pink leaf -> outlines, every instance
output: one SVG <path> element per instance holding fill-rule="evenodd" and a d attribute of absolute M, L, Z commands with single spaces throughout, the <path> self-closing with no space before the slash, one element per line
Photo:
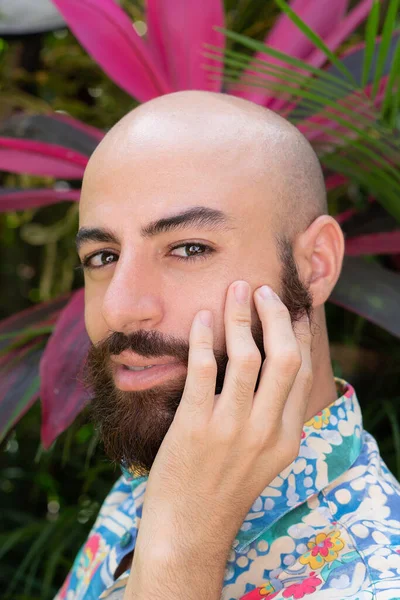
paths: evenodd
<path fill-rule="evenodd" d="M 35 305 L 12 315 L 7 318 L 0 321 L 0 351 L 4 351 L 9 344 L 10 340 L 8 334 L 19 332 L 23 333 L 26 329 L 30 330 L 47 325 L 51 325 L 55 323 L 61 310 L 62 310 L 69 300 L 69 295 L 62 295 L 56 299 Z"/>
<path fill-rule="evenodd" d="M 43 445 L 48 448 L 60 433 L 64 431 L 74 420 L 84 407 L 89 398 L 79 379 L 90 342 L 84 325 L 84 289 L 74 293 L 71 300 L 61 314 L 47 345 L 41 360 L 40 367 L 41 386 L 40 393 L 42 404 L 42 421 L 41 436 Z"/>
<path fill-rule="evenodd" d="M 336 50 L 358 26 L 361 22 L 367 18 L 372 6 L 373 0 L 363 0 L 334 28 L 330 28 L 328 34 L 324 36 L 324 41 L 327 47 L 332 51 Z M 325 53 L 313 46 L 313 50 L 307 58 L 307 63 L 315 67 L 319 67 L 323 66 L 327 59 Z M 284 99 L 276 98 L 269 103 L 269 108 L 276 111 L 281 111 L 284 109 L 286 102 Z M 359 50 L 361 46 L 366 44 L 357 44 L 354 48 L 348 49 L 341 59 Z"/>
<path fill-rule="evenodd" d="M 341 225 L 347 222 L 352 218 L 360 214 L 358 210 L 354 208 L 350 208 L 335 216 L 335 218 L 340 225 Z M 368 196 L 368 201 L 370 205 L 374 205 L 376 201 L 372 196 Z M 334 174 L 327 179 L 342 178 L 342 175 Z M 347 182 L 347 178 L 343 177 L 343 183 Z M 327 190 L 332 189 L 327 186 Z M 328 179 L 325 183 L 327 184 Z"/>
<path fill-rule="evenodd" d="M 335 174 L 331 175 L 325 179 L 325 183 L 327 191 L 329 191 L 336 188 L 341 186 L 347 182 L 348 180 L 347 178 L 340 174 Z"/>
<path fill-rule="evenodd" d="M 86 50 L 101 67 L 109 77 L 115 81 L 118 85 L 138 100 L 142 102 L 172 91 L 160 67 L 155 61 L 151 52 L 145 42 L 136 32 L 129 18 L 119 6 L 112 0 L 52 0 L 67 22 L 72 31 Z"/>
<path fill-rule="evenodd" d="M 344 223 L 357 214 L 357 210 L 353 208 L 350 208 L 335 216 L 335 218 L 340 225 Z"/>
<path fill-rule="evenodd" d="M 0 169 L 6 171 L 31 174 L 51 176 L 74 179 L 82 177 L 89 157 L 72 150 L 61 146 L 30 140 L 12 138 L 0 137 Z"/>
<path fill-rule="evenodd" d="M 46 338 L 41 329 L 45 327 L 53 326 L 57 320 L 60 312 L 68 300 L 68 296 L 64 295 L 54 300 L 35 305 L 17 313 L 0 322 L 0 439 L 2 439 L 38 398 L 39 386 L 39 364 Z M 27 332 L 38 332 L 31 338 L 27 338 Z M 7 349 L 17 342 L 21 344 L 13 349 Z"/>
<path fill-rule="evenodd" d="M 0 189 L 0 212 L 23 210 L 57 203 L 65 201 L 79 201 L 81 190 L 65 190 L 43 189 L 14 190 Z"/>
<path fill-rule="evenodd" d="M 224 13 L 222 0 L 163 0 L 147 0 L 147 12 L 148 38 L 152 51 L 158 62 L 162 64 L 172 90 L 197 89 L 220 91 L 221 85 L 220 81 L 216 79 L 210 79 L 210 72 L 205 69 L 204 65 L 216 64 L 211 60 L 202 56 L 205 42 L 216 46 L 224 47 L 224 37 L 221 33 L 214 31 L 213 26 L 224 27 Z"/>
<path fill-rule="evenodd" d="M 329 144 L 333 147 L 338 143 L 338 136 L 341 134 L 346 134 L 349 140 L 357 137 L 357 134 L 351 130 L 348 126 L 329 119 L 329 111 L 335 112 L 333 107 L 321 108 L 325 115 L 316 114 L 309 118 L 305 119 L 297 124 L 298 128 L 308 140 L 314 142 Z M 372 84 L 367 85 L 363 90 L 358 90 L 336 102 L 341 104 L 356 114 L 362 115 L 368 122 L 369 126 L 381 116 L 373 107 L 379 108 L 382 102 L 388 80 L 388 76 L 383 76 L 379 83 L 377 94 L 373 102 L 369 100 L 372 88 Z M 347 115 L 341 115 L 339 114 L 344 121 L 351 122 L 351 116 Z M 362 128 L 363 124 L 358 123 L 355 119 L 352 125 Z M 335 131 L 335 135 L 331 134 Z"/>
<path fill-rule="evenodd" d="M 318 0 L 317 4 L 314 0 L 295 0 L 290 3 L 292 10 L 314 31 L 321 37 L 324 38 L 333 30 L 339 26 L 347 11 L 349 0 L 337 0 L 333 2 L 330 0 Z M 269 34 L 265 39 L 265 43 L 274 48 L 298 58 L 306 59 L 309 54 L 314 50 L 314 45 L 300 30 L 291 20 L 286 14 L 282 13 Z"/>
<path fill-rule="evenodd" d="M 98 141 L 101 141 L 105 135 L 104 132 L 97 128 L 86 124 L 81 121 L 74 118 L 69 115 L 67 115 L 60 113 L 55 112 L 51 114 L 51 117 L 59 121 L 64 122 L 70 125 L 76 129 L 80 130 Z"/>
<path fill-rule="evenodd" d="M 346 12 L 350 0 L 318 0 L 318 4 L 313 0 L 295 0 L 290 3 L 291 7 L 301 19 L 317 33 L 323 37 L 339 25 Z M 306 60 L 315 47 L 286 14 L 282 13 L 277 20 L 274 26 L 264 41 L 266 45 L 294 57 Z M 233 89 L 231 93 L 269 107 L 273 99 L 273 93 L 263 89 L 243 91 Z M 285 62 L 259 52 L 254 56 L 272 65 L 285 66 Z M 244 77 L 252 72 L 252 66 L 250 62 L 250 67 L 243 72 Z M 271 76 L 265 76 L 272 81 L 278 78 Z"/>
<path fill-rule="evenodd" d="M 345 250 L 347 255 L 354 256 L 358 256 L 368 254 L 400 254 L 400 230 L 385 232 L 362 235 L 346 239 L 346 243 Z"/>
<path fill-rule="evenodd" d="M 23 347 L 13 350 L 0 358 L 0 442 L 4 438 L 11 429 L 38 399 L 39 380 L 38 375 L 38 368 L 41 355 L 43 351 L 43 347 L 40 341 L 44 342 L 43 335 L 41 340 L 36 339 Z"/>
<path fill-rule="evenodd" d="M 328 34 L 323 40 L 330 50 L 336 50 L 341 43 L 345 41 L 348 37 L 368 16 L 374 0 L 363 0 L 354 8 L 349 13 L 336 28 L 330 29 Z M 307 61 L 310 65 L 318 67 L 324 64 L 326 60 L 325 54 L 321 51 L 315 48 Z"/>

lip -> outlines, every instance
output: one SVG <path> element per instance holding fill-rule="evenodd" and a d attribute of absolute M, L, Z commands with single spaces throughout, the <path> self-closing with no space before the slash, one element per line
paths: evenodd
<path fill-rule="evenodd" d="M 125 352 L 124 350 L 121 354 L 112 356 L 111 360 L 118 365 L 124 365 L 132 367 L 142 367 L 150 365 L 163 365 L 175 363 L 176 365 L 176 360 L 172 357 L 164 356 L 166 357 L 152 358 L 144 358 L 134 354 L 133 352 Z"/>
<path fill-rule="evenodd" d="M 115 386 L 122 391 L 138 391 L 147 389 L 159 385 L 180 374 L 186 371 L 185 365 L 175 362 L 168 362 L 170 363 L 158 364 L 142 371 L 130 371 L 124 366 L 128 363 L 115 364 L 113 371 Z M 131 366 L 142 366 L 136 364 Z"/>

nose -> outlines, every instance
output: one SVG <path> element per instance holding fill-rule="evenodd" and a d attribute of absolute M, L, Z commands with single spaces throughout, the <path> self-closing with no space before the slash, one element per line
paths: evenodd
<path fill-rule="evenodd" d="M 110 331 L 120 332 L 126 335 L 140 329 L 153 329 L 157 327 L 163 318 L 162 300 L 158 292 L 159 288 L 156 271 L 132 258 L 127 257 L 123 260 L 121 256 L 116 265 L 112 278 L 109 283 L 103 299 L 102 310 L 103 317 Z"/>

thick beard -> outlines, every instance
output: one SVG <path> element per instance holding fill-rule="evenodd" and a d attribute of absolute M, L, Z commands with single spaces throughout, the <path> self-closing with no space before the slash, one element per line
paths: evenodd
<path fill-rule="evenodd" d="M 113 462 L 123 465 L 137 475 L 148 475 L 163 440 L 173 420 L 185 387 L 186 374 L 161 386 L 139 391 L 122 391 L 115 387 L 110 366 L 110 356 L 119 354 L 125 350 L 129 349 L 144 357 L 171 356 L 187 367 L 189 346 L 186 340 L 169 336 L 161 336 L 158 332 L 141 330 L 133 333 L 129 336 L 115 332 L 98 344 L 90 346 L 83 372 L 83 383 L 91 392 L 90 416 L 96 426 L 104 445 L 105 452 Z M 297 321 L 306 313 L 311 320 L 312 302 L 311 295 L 299 278 L 290 243 L 282 239 L 278 245 L 282 266 L 280 297 L 288 309 L 293 323 Z M 221 393 L 228 360 L 226 347 L 214 350 L 217 366 L 217 377 L 215 394 Z M 252 334 L 264 362 L 265 356 L 261 321 L 257 318 L 252 325 Z M 258 378 L 255 391 L 260 383 Z"/>

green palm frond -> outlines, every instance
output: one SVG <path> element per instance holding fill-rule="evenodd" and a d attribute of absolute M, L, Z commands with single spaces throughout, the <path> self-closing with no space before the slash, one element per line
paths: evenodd
<path fill-rule="evenodd" d="M 363 63 L 362 78 L 362 87 L 364 88 L 367 84 L 375 49 L 376 40 L 378 32 L 380 12 L 380 0 L 374 0 L 367 22 L 365 42 L 365 58 Z"/>
<path fill-rule="evenodd" d="M 329 69 L 317 68 L 301 60 L 269 47 L 264 43 L 230 31 L 218 28 L 227 38 L 246 49 L 266 55 L 266 60 L 255 58 L 250 61 L 246 53 L 207 46 L 206 56 L 215 60 L 209 77 L 223 75 L 223 81 L 237 89 L 251 87 L 268 89 L 275 97 L 286 101 L 282 114 L 297 126 L 310 139 L 324 167 L 333 172 L 344 174 L 351 181 L 368 188 L 389 213 L 400 222 L 400 139 L 398 130 L 400 98 L 400 45 L 396 25 L 400 4 L 400 0 L 391 1 L 383 23 L 381 40 L 377 42 L 377 36 L 382 4 L 377 0 L 373 4 L 367 23 L 360 75 L 356 76 L 347 67 L 344 59 L 339 58 L 324 44 L 323 40 L 304 23 L 283 0 L 274 0 L 279 7 L 314 45 L 325 54 Z M 273 58 L 270 64 L 267 57 Z"/>

